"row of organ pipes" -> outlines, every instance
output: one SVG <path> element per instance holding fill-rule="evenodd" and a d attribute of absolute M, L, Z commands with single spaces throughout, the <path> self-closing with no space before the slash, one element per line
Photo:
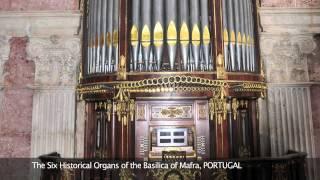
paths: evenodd
<path fill-rule="evenodd" d="M 165 48 L 166 48 L 169 61 L 169 68 L 172 72 L 177 69 L 176 63 L 180 63 L 182 71 L 208 71 L 213 69 L 211 54 L 211 49 L 209 23 L 209 11 L 208 0 L 136 0 L 132 0 L 132 16 L 131 39 L 131 47 L 132 51 L 131 64 L 131 71 L 160 71 L 163 65 L 164 53 Z M 177 61 L 177 52 L 180 51 L 181 56 L 181 60 Z"/>
<path fill-rule="evenodd" d="M 88 6 L 87 25 L 88 49 L 87 53 L 88 57 L 86 70 L 88 74 L 103 73 L 111 73 L 117 71 L 118 63 L 118 37 L 119 17 L 118 13 L 119 9 L 119 0 L 88 0 Z"/>
<path fill-rule="evenodd" d="M 224 49 L 225 67 L 229 71 L 257 72 L 257 67 L 255 47 L 254 32 L 253 5 L 252 0 L 222 0 L 223 12 L 223 29 Z"/>
<path fill-rule="evenodd" d="M 209 0 L 131 0 L 131 15 L 128 15 L 131 25 L 130 29 L 130 71 L 138 72 L 151 71 L 151 72 L 167 70 L 174 71 L 213 71 L 213 59 L 212 52 L 214 47 L 211 42 L 213 37 L 211 32 L 215 32 L 210 24 L 213 23 L 209 15 L 214 12 L 210 12 Z M 87 63 L 86 70 L 87 74 L 108 73 L 112 73 L 117 71 L 118 61 L 118 52 L 119 0 L 88 0 L 88 7 L 87 26 L 88 38 Z M 225 65 L 227 71 L 244 72 L 256 72 L 257 68 L 254 39 L 253 5 L 251 0 L 222 0 L 224 49 Z M 163 61 L 166 57 L 169 61 L 169 68 L 165 69 Z"/>

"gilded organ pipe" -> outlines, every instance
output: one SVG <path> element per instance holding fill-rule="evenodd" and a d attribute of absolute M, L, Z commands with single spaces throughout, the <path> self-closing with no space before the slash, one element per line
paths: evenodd
<path fill-rule="evenodd" d="M 249 26 L 249 17 L 250 19 L 248 12 L 249 8 L 248 7 L 248 0 L 244 0 L 244 8 L 243 8 L 245 11 L 245 20 L 244 18 L 245 28 L 246 40 L 246 44 L 245 46 L 246 50 L 246 54 L 247 58 L 245 60 L 245 71 L 250 71 L 250 60 L 249 45 L 249 41 L 250 37 L 249 32 L 250 27 Z"/>
<path fill-rule="evenodd" d="M 88 55 L 87 64 L 87 68 L 86 70 L 89 75 L 91 73 L 92 61 L 93 58 L 92 57 L 93 46 L 92 35 L 92 12 L 94 11 L 93 6 L 93 5 L 92 1 L 89 1 L 88 6 L 87 25 L 87 29 L 88 33 L 87 36 L 88 42 L 87 40 L 88 48 Z"/>
<path fill-rule="evenodd" d="M 242 42 L 241 45 L 241 56 L 242 54 L 241 61 L 242 59 L 241 67 L 244 72 L 245 70 L 246 64 L 246 60 L 248 56 L 247 57 L 246 48 L 246 42 L 247 36 L 245 32 L 245 25 L 246 15 L 244 9 L 244 2 L 246 2 L 241 0 L 240 3 L 240 7 L 239 5 L 240 11 L 240 15 L 241 27 L 240 32 L 242 36 L 241 41 Z"/>
<path fill-rule="evenodd" d="M 100 72 L 101 60 L 100 50 L 101 44 L 100 45 L 101 33 L 101 15 L 100 17 L 101 13 L 101 0 L 97 0 L 97 7 L 96 24 L 97 22 L 96 27 L 96 43 L 97 47 L 96 52 L 96 59 L 95 68 L 95 72 Z"/>
<path fill-rule="evenodd" d="M 236 42 L 235 40 L 236 48 L 236 69 L 234 70 L 239 71 L 241 70 L 241 54 L 242 42 L 241 27 L 240 14 L 241 16 L 240 7 L 240 1 L 238 0 L 232 0 L 234 1 L 235 11 L 235 16 L 234 14 L 235 20 L 235 34 Z"/>
<path fill-rule="evenodd" d="M 224 51 L 224 60 L 225 68 L 229 70 L 230 65 L 229 61 L 230 57 L 229 44 L 229 36 L 228 27 L 227 6 L 227 2 L 228 1 L 224 0 L 222 2 L 223 19 L 223 35 Z"/>
<path fill-rule="evenodd" d="M 93 20 L 92 26 L 93 26 L 92 30 L 93 46 L 93 51 L 92 68 L 92 73 L 95 73 L 96 63 L 97 53 L 96 55 L 97 49 L 97 37 L 96 30 L 97 25 L 96 18 L 97 20 L 96 16 L 97 6 L 98 5 L 97 0 L 93 0 L 94 2 L 94 11 L 92 13 L 92 22 Z"/>
<path fill-rule="evenodd" d="M 131 64 L 132 64 L 133 71 L 137 71 L 138 67 L 139 51 L 140 44 L 139 31 L 140 23 L 139 19 L 140 15 L 140 0 L 132 0 L 132 25 L 130 34 L 131 36 L 131 44 L 132 60 Z"/>
<path fill-rule="evenodd" d="M 108 12 L 107 17 L 107 70 L 105 71 L 109 72 L 112 72 L 112 41 L 113 23 L 113 4 L 114 0 L 108 0 L 107 3 L 108 1 L 107 9 L 108 7 L 107 14 Z"/>
<path fill-rule="evenodd" d="M 113 41 L 112 40 L 113 48 L 113 54 L 112 67 L 111 72 L 117 72 L 118 64 L 119 54 L 118 47 L 119 37 L 118 33 L 119 19 L 118 15 L 119 13 L 119 2 L 118 0 L 114 0 L 113 7 Z"/>
<path fill-rule="evenodd" d="M 141 36 L 142 52 L 143 60 L 142 64 L 140 61 L 139 66 L 139 70 L 142 71 L 144 70 L 147 71 L 150 69 L 150 63 L 151 39 L 151 0 L 141 0 L 141 8 L 142 28 Z"/>
<path fill-rule="evenodd" d="M 164 0 L 153 0 L 153 39 L 154 51 L 154 55 L 156 62 L 156 70 L 159 71 L 160 71 L 162 62 L 163 54 L 163 49 L 164 31 L 163 27 L 164 23 Z"/>
<path fill-rule="evenodd" d="M 202 45 L 201 56 L 203 67 L 202 65 L 201 70 L 211 70 L 212 68 L 211 69 L 212 62 L 209 62 L 210 56 L 210 36 L 209 25 L 208 0 L 200 0 L 201 18 L 201 27 L 202 37 L 201 41 Z"/>
<path fill-rule="evenodd" d="M 194 65 L 194 69 L 193 68 L 191 69 L 196 71 L 200 70 L 199 66 L 200 64 L 200 28 L 199 30 L 200 24 L 199 25 L 200 19 L 200 12 L 199 1 L 197 0 L 191 0 L 190 3 L 190 11 L 191 21 L 192 33 L 191 39 L 192 47 L 192 51 L 193 57 L 192 55 Z"/>
<path fill-rule="evenodd" d="M 179 34 L 180 42 L 180 46 L 182 58 L 182 67 L 184 71 L 188 71 L 190 68 L 189 56 L 190 50 L 190 43 L 189 18 L 189 5 L 188 0 L 180 0 L 179 3 L 179 12 L 180 30 Z"/>
<path fill-rule="evenodd" d="M 235 46 L 235 35 L 234 18 L 234 5 L 233 0 L 227 0 L 228 10 L 227 9 L 228 24 L 229 42 L 230 58 L 229 62 L 230 66 L 230 69 L 228 70 L 235 71 L 235 61 L 236 57 Z"/>
<path fill-rule="evenodd" d="M 105 67 L 106 61 L 106 35 L 107 31 L 106 27 L 107 11 L 107 2 L 104 0 L 103 0 L 102 5 L 102 20 L 101 37 L 100 39 L 101 43 L 101 64 L 100 69 L 101 67 L 101 72 L 105 72 L 106 66 Z"/>
<path fill-rule="evenodd" d="M 165 0 L 166 14 L 165 12 L 166 26 L 166 41 L 168 49 L 169 61 L 171 71 L 172 70 L 174 70 L 175 64 L 176 55 L 177 35 L 177 0 Z"/>
<path fill-rule="evenodd" d="M 249 19 L 248 17 L 250 26 L 249 34 L 251 38 L 250 39 L 249 45 L 251 58 L 251 63 L 250 70 L 251 72 L 255 72 L 256 70 L 256 59 L 254 45 L 254 27 L 253 14 L 254 16 L 253 11 L 253 3 L 249 0 L 248 0 L 249 12 Z"/>

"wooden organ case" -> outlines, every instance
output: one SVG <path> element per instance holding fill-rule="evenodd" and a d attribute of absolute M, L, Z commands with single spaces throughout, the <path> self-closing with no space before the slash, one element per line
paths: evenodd
<path fill-rule="evenodd" d="M 86 103 L 85 156 L 89 158 L 102 158 L 120 160 L 162 160 L 162 152 L 173 151 L 185 152 L 186 159 L 199 160 L 254 156 L 259 156 L 258 122 L 258 106 L 257 99 L 263 97 L 266 91 L 262 66 L 259 57 L 259 51 L 257 33 L 256 0 L 96 0 L 86 0 L 84 4 L 83 23 L 83 58 L 79 80 L 78 94 Z"/>

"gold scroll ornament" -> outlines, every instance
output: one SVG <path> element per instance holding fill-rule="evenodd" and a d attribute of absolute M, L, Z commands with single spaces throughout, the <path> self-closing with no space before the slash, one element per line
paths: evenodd
<path fill-rule="evenodd" d="M 225 69 L 224 58 L 222 54 L 219 54 L 217 58 L 217 62 L 216 66 L 217 70 L 217 79 L 226 79 L 226 74 Z"/>

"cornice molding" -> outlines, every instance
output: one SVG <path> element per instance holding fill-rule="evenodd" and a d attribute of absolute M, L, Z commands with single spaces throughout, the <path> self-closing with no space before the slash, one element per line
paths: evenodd
<path fill-rule="evenodd" d="M 260 18 L 260 23 L 262 28 L 262 32 L 260 32 L 262 35 L 267 34 L 280 34 L 284 33 L 297 34 L 312 34 L 320 32 L 320 8 L 278 8 L 262 7 L 258 9 Z"/>
<path fill-rule="evenodd" d="M 0 11 L 0 34 L 10 36 L 18 36 L 41 37 L 45 37 L 53 34 L 63 36 L 71 36 L 78 35 L 78 30 L 81 22 L 80 19 L 81 15 L 80 11 L 29 11 L 25 12 L 19 11 Z"/>

